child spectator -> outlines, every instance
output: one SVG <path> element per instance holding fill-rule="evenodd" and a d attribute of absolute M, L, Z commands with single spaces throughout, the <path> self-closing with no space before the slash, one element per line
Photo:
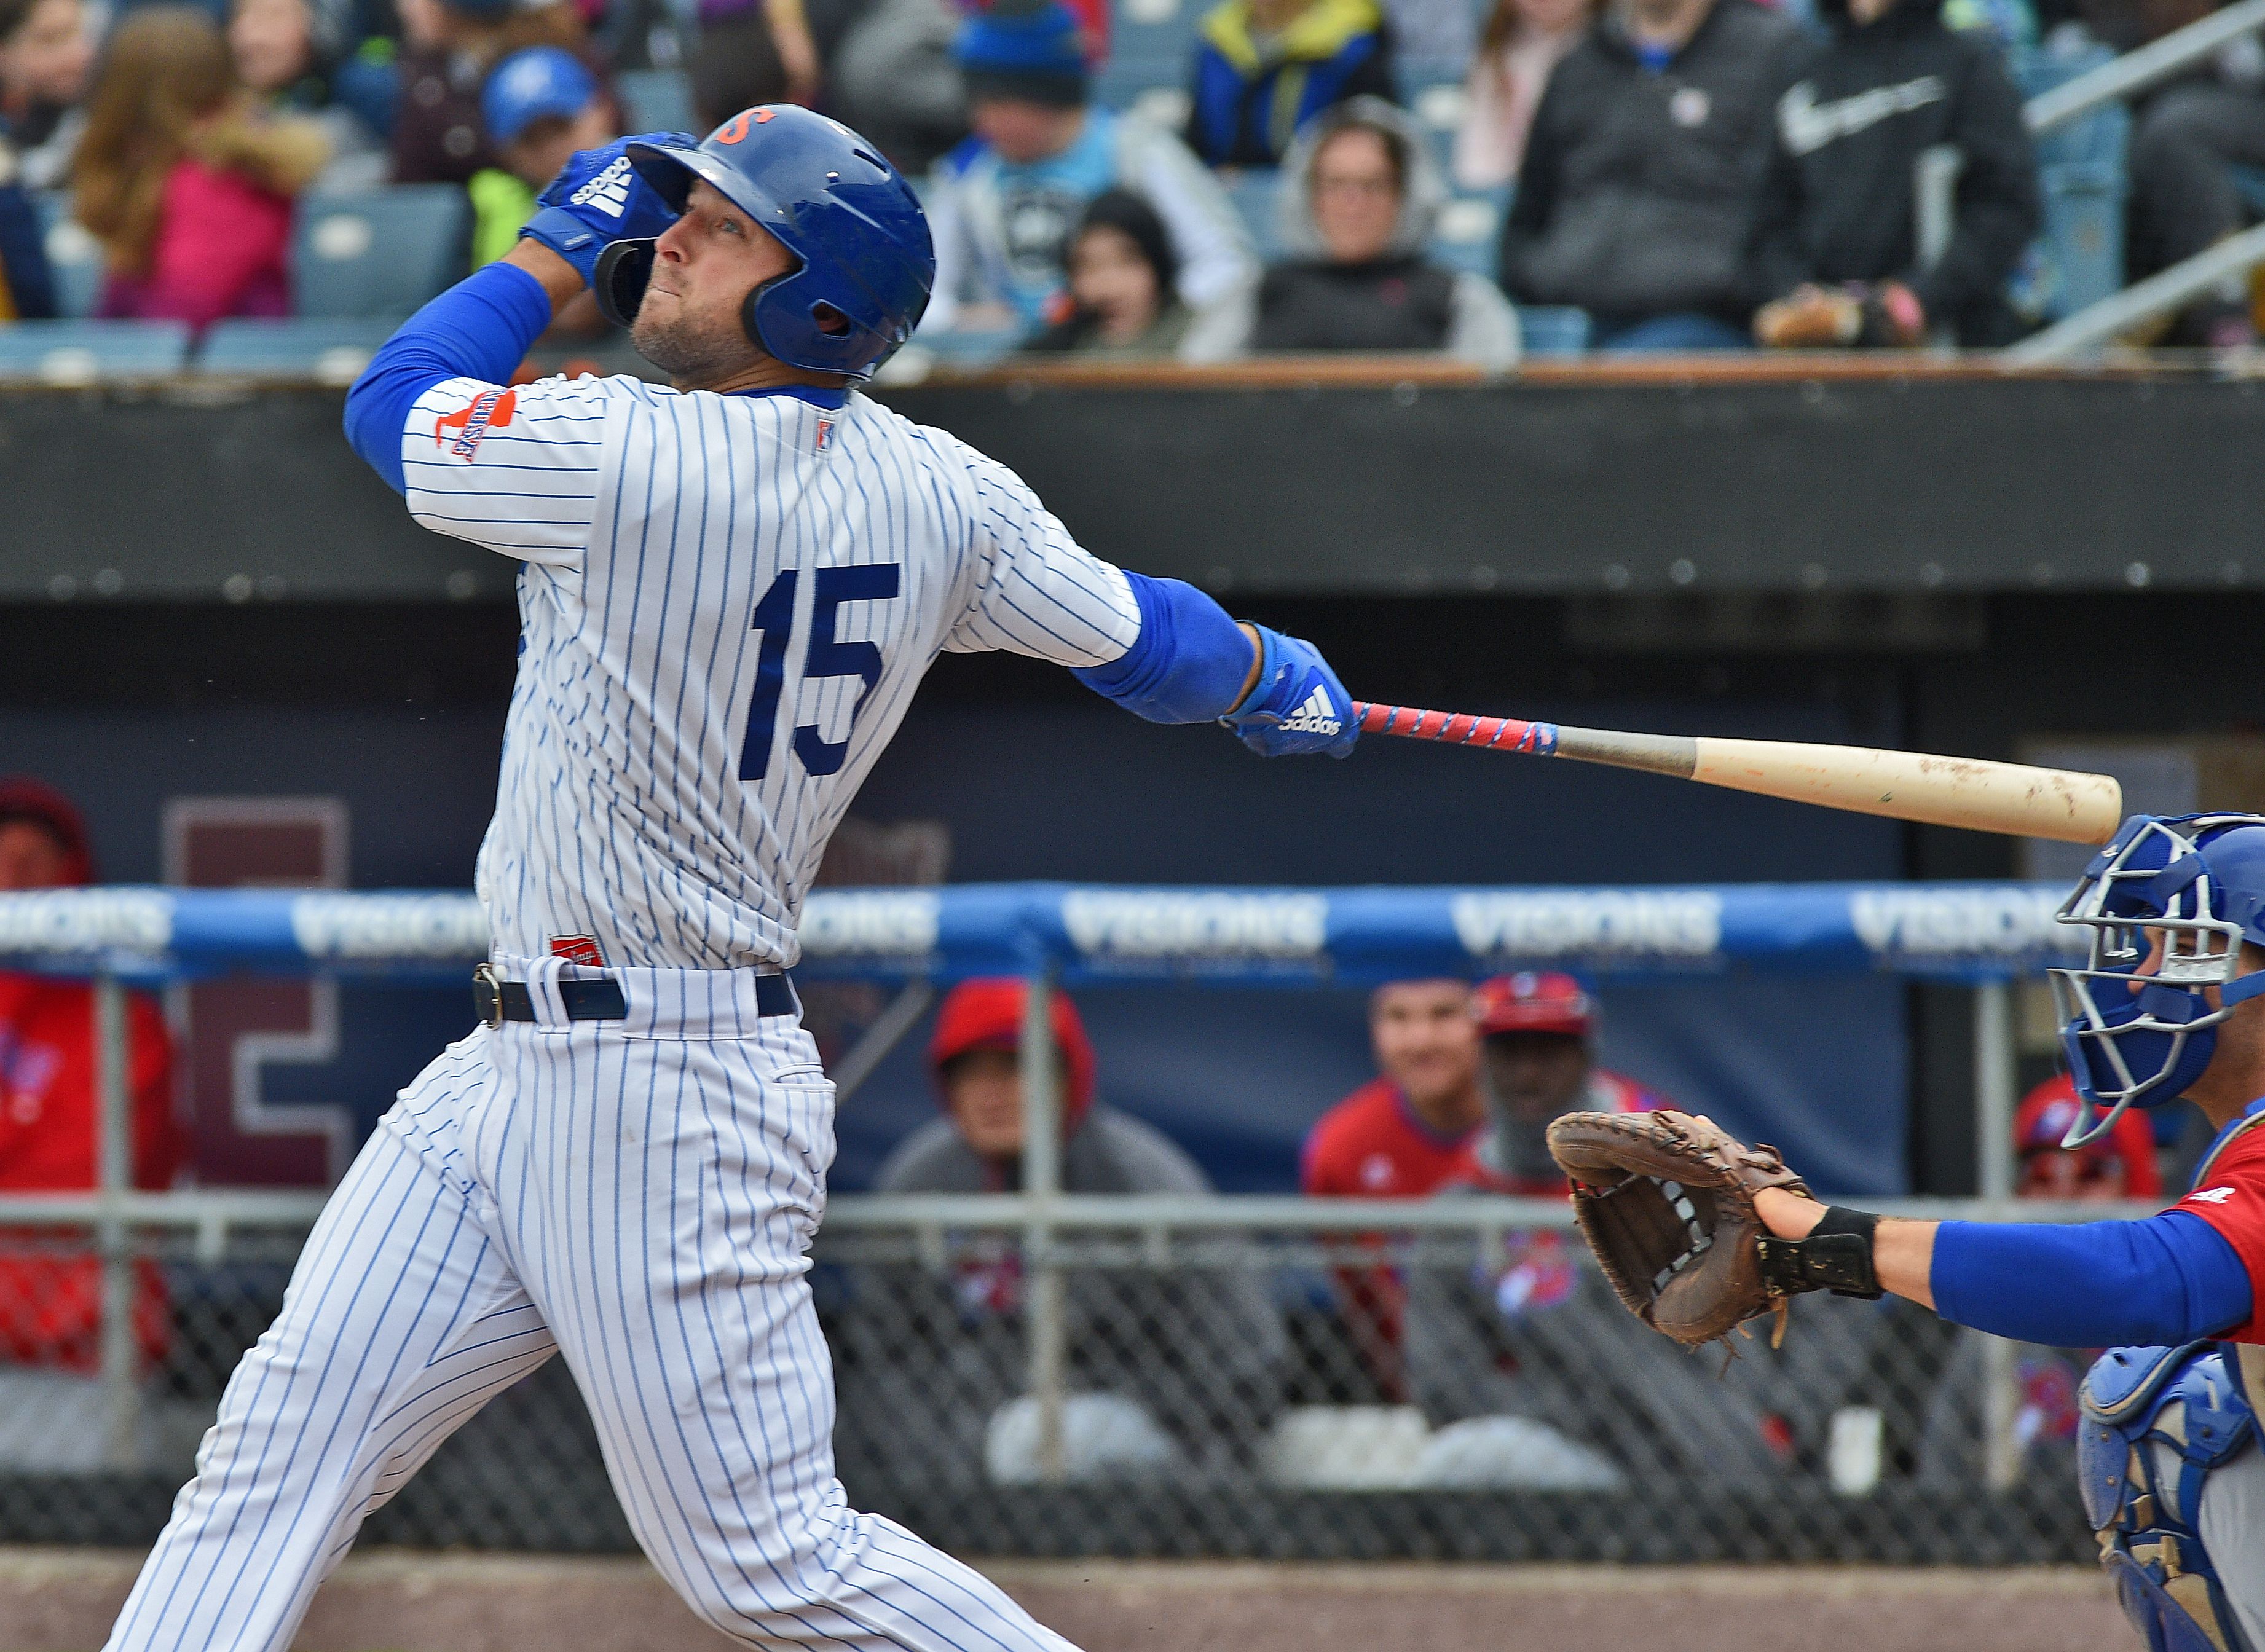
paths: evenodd
<path fill-rule="evenodd" d="M 15 150 L 18 178 L 28 190 L 45 190 L 59 186 L 69 174 L 72 156 L 84 124 L 84 103 L 93 59 L 91 35 L 81 0 L 0 0 L 0 135 Z"/>
<path fill-rule="evenodd" d="M 1191 315 L 1176 295 L 1177 263 L 1162 220 L 1147 202 L 1130 191 L 1111 188 L 1089 203 L 1065 256 L 1067 313 L 1030 343 L 1033 351 L 1132 359 L 1168 358 L 1181 353 L 1189 335 Z"/>
<path fill-rule="evenodd" d="M 477 268 L 501 258 L 517 244 L 520 229 L 535 212 L 535 198 L 578 150 L 599 148 L 616 138 L 610 103 L 590 72 L 573 55 L 555 47 L 535 47 L 515 54 L 499 63 L 483 91 L 481 108 L 491 146 L 502 164 L 477 172 L 468 186 L 475 212 L 472 262 Z"/>
<path fill-rule="evenodd" d="M 1285 244 L 1297 257 L 1268 269 L 1257 291 L 1244 343 L 1258 352 L 1439 352 L 1496 372 L 1513 368 L 1520 354 L 1517 319 L 1497 287 L 1477 275 L 1447 270 L 1424 258 L 1426 242 L 1446 198 L 1445 186 L 1419 127 L 1402 112 L 1380 99 L 1363 97 L 1325 113 L 1296 142 L 1285 164 L 1282 207 Z"/>
<path fill-rule="evenodd" d="M 111 317 L 181 320 L 199 329 L 223 317 L 287 315 L 289 308 L 287 262 L 294 195 L 321 171 L 328 154 L 322 133 L 309 121 L 261 118 L 237 77 L 225 40 L 205 12 L 186 7 L 159 6 L 132 11 L 113 34 L 96 82 L 89 124 L 73 169 L 76 217 L 105 246 L 107 277 L 98 313 Z"/>
<path fill-rule="evenodd" d="M 1490 190 L 1510 183 L 1518 173 L 1535 113 L 1553 70 L 1591 26 L 1594 0 L 1497 0 L 1488 16 L 1466 84 L 1464 113 L 1454 142 L 1453 164 L 1456 184 L 1468 190 Z"/>
<path fill-rule="evenodd" d="M 1748 247 L 1774 103 L 1808 45 L 1797 25 L 1755 0 L 1629 0 L 1626 7 L 1604 15 L 1552 73 L 1533 121 L 1502 243 L 1501 282 L 1517 302 L 1577 306 L 1591 310 L 1599 348 L 1619 351 L 1744 348 L 1752 343 Z"/>
<path fill-rule="evenodd" d="M 2006 282 L 2043 220 L 2036 163 L 2018 96 L 1992 38 L 1945 27 L 1941 0 L 1818 0 L 1833 35 L 1812 51 L 1780 102 L 1755 236 L 1756 297 L 1766 301 L 1753 323 L 1756 340 L 1769 346 L 1916 346 L 1939 324 L 1967 347 L 1999 347 L 2021 331 L 2004 293 Z M 1922 152 L 1946 144 L 1961 154 L 1951 239 L 1931 267 L 1920 267 L 1913 184 Z"/>
<path fill-rule="evenodd" d="M 344 22 L 333 3 L 317 6 L 306 0 L 234 0 L 227 36 L 238 77 L 268 113 L 299 113 L 317 122 L 328 141 L 331 160 L 319 182 L 322 188 L 346 189 L 373 186 L 383 182 L 387 163 L 375 130 L 333 95 L 332 80 L 344 44 L 339 35 Z"/>
<path fill-rule="evenodd" d="M 11 1234 L 0 1261 L 0 1463 L 91 1466 L 99 1441 L 40 1441 L 34 1435 L 62 1414 L 87 1412 L 100 1358 L 103 1278 L 101 1261 L 86 1248 L 54 1250 L 55 1230 Z M 93 990 L 85 984 L 34 974 L 0 972 L 0 1193 L 84 1191 L 97 1186 Z M 84 823 L 69 800 L 41 782 L 20 776 L 0 780 L 0 891 L 64 887 L 91 882 L 92 864 Z M 171 1047 L 162 1014 L 154 1001 L 129 995 L 127 1015 L 134 1186 L 152 1190 L 169 1187 L 182 1161 L 182 1147 L 173 1113 Z M 142 1356 L 159 1357 L 170 1341 L 170 1314 L 163 1281 L 154 1263 L 138 1263 L 133 1322 Z"/>
<path fill-rule="evenodd" d="M 1089 69 L 1076 21 L 1057 0 L 1003 0 L 965 25 L 958 47 L 976 134 L 945 162 L 927 206 L 936 256 L 936 285 L 923 324 L 933 330 L 1018 325 L 1027 332 L 1043 323 L 1063 285 L 1064 249 L 1092 199 L 1115 186 L 1133 190 L 1150 203 L 1166 227 L 1178 270 L 1177 296 L 1197 313 L 1256 280 L 1256 263 L 1243 226 L 1219 185 L 1176 138 L 1148 122 L 1089 103 Z"/>
<path fill-rule="evenodd" d="M 1213 166 L 1274 165 L 1284 157 L 1301 127 L 1322 111 L 1354 96 L 1396 97 L 1388 33 L 1376 0 L 1224 0 L 1201 21 L 1195 48 L 1188 144 Z"/>
<path fill-rule="evenodd" d="M 393 181 L 467 183 L 479 170 L 497 164 L 481 120 L 480 97 L 492 67 L 518 51 L 546 44 L 572 52 L 596 71 L 585 52 L 581 22 L 572 4 L 526 6 L 511 0 L 399 0 L 404 35 L 392 139 Z"/>

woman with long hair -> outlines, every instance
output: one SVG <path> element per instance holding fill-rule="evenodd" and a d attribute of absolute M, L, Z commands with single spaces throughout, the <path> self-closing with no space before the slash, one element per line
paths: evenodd
<path fill-rule="evenodd" d="M 1517 176 L 1533 117 L 1552 70 L 1584 33 L 1593 19 L 1596 0 L 1494 0 L 1467 81 L 1465 110 L 1453 152 L 1453 181 L 1464 189 L 1486 190 L 1506 184 Z"/>
<path fill-rule="evenodd" d="M 237 74 L 226 40 L 208 13 L 189 7 L 159 6 L 131 11 L 112 36 L 97 77 L 87 127 L 72 169 L 76 217 L 104 244 L 107 277 L 98 313 L 113 317 L 182 320 L 199 329 L 224 316 L 286 316 L 290 309 L 287 265 L 294 196 L 321 171 L 328 149 L 320 131 L 307 121 L 259 118 Z"/>

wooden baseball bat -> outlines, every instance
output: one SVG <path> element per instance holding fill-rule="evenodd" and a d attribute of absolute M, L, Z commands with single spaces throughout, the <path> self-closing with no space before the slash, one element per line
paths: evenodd
<path fill-rule="evenodd" d="M 1353 709 L 1364 731 L 1575 760 L 1652 772 L 1786 799 L 1923 823 L 2090 844 L 2104 843 L 2123 819 L 2120 786 L 2113 777 L 2094 774 L 1857 746 L 1627 732 L 1356 702 Z"/>

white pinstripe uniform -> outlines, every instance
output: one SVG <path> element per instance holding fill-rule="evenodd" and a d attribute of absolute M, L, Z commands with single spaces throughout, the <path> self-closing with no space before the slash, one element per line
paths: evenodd
<path fill-rule="evenodd" d="M 410 507 L 420 523 L 521 557 L 523 641 L 495 816 L 477 869 L 501 976 L 528 981 L 538 1021 L 477 1030 L 435 1060 L 383 1119 L 312 1234 L 278 1320 L 235 1372 L 190 1482 L 118 1622 L 112 1648 L 280 1651 L 362 1522 L 490 1397 L 560 1351 L 590 1405 L 613 1481 L 644 1549 L 701 1616 L 752 1644 L 969 1652 L 1067 1648 L 985 1580 L 883 1518 L 850 1512 L 832 1468 L 832 1372 L 804 1278 L 833 1149 L 831 1086 L 797 1020 L 757 1013 L 756 979 L 795 962 L 797 915 L 825 844 L 939 650 L 1007 649 L 1075 666 L 1118 659 L 1138 634 L 1139 614 L 1123 574 L 1084 554 L 1011 472 L 857 396 L 837 411 L 789 395 L 680 395 L 623 378 L 497 389 L 459 378 L 419 400 L 403 440 Z M 625 994 L 626 1020 L 569 1021 L 556 984 L 599 972 L 551 954 L 593 942 Z"/>

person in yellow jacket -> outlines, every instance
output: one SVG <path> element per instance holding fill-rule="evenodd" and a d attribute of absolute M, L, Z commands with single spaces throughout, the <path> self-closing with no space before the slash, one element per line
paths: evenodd
<path fill-rule="evenodd" d="M 1213 166 L 1273 166 L 1279 164 L 1301 127 L 1319 113 L 1356 96 L 1367 95 L 1396 102 L 1389 28 L 1376 0 L 1226 0 L 1203 18 L 1196 43 L 1187 142 L 1198 156 Z"/>

